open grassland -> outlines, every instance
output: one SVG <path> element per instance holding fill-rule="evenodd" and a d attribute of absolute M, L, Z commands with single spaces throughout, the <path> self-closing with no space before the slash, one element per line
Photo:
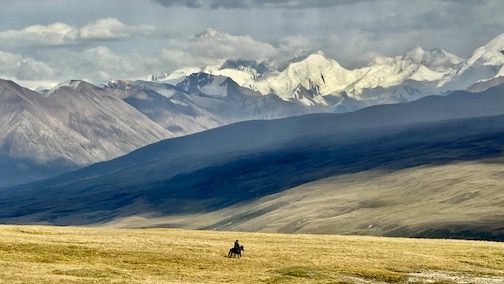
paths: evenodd
<path fill-rule="evenodd" d="M 476 241 L 413 239 L 324 235 L 298 235 L 184 230 L 176 229 L 127 229 L 27 226 L 0 226 L 0 283 L 252 283 L 504 283 L 504 243 Z M 241 259 L 227 258 L 227 252 L 236 238 L 246 247 Z"/>
<path fill-rule="evenodd" d="M 209 213 L 175 216 L 132 216 L 115 220 L 104 226 L 130 228 L 145 226 L 160 227 L 180 227 L 188 229 L 210 229 L 275 233 L 304 233 L 422 237 L 504 240 L 504 159 L 495 159 L 476 162 L 472 161 L 449 164 L 410 167 L 399 170 L 371 170 L 350 174 L 339 175 L 315 181 L 275 194 L 269 195 L 252 202 L 240 204 Z"/>

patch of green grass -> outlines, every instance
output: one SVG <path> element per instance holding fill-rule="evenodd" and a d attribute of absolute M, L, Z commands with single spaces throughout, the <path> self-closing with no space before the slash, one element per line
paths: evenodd
<path fill-rule="evenodd" d="M 285 276 L 304 278 L 316 279 L 320 279 L 327 278 L 328 276 L 313 268 L 314 267 L 295 266 L 293 267 L 288 267 L 277 270 L 278 273 Z"/>
<path fill-rule="evenodd" d="M 80 269 L 59 270 L 55 270 L 54 269 L 53 274 L 58 275 L 63 275 L 74 276 L 84 278 L 114 278 L 121 277 L 121 278 L 125 276 L 124 274 L 118 271 L 111 269 L 106 268 L 104 269 L 86 269 L 82 268 Z"/>

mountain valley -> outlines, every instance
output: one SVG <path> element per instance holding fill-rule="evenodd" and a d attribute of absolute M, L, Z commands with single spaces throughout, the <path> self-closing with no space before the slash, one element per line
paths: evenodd
<path fill-rule="evenodd" d="M 504 38 L 504 33 L 478 49 L 467 60 L 441 49 L 425 50 L 419 47 L 397 57 L 376 57 L 366 66 L 349 70 L 321 52 L 306 54 L 281 65 L 245 59 L 229 59 L 218 65 L 185 68 L 171 72 L 150 75 L 142 80 L 116 80 L 94 85 L 81 80 L 68 80 L 48 90 L 34 92 L 5 79 L 0 82 L 0 223 L 37 224 L 124 227 L 169 227 L 285 233 L 317 233 L 504 240 L 501 223 L 504 203 L 501 186 L 504 133 Z M 197 40 L 210 42 L 220 35 L 213 29 L 199 34 Z"/>
<path fill-rule="evenodd" d="M 499 224 L 503 203 L 498 179 L 502 155 L 504 111 L 501 107 L 504 96 L 501 85 L 479 93 L 460 92 L 445 96 L 429 97 L 405 104 L 378 106 L 347 114 L 318 114 L 266 121 L 248 121 L 152 144 L 122 157 L 48 180 L 4 189 L 0 193 L 0 221 L 6 223 L 48 223 L 58 225 L 148 226 L 148 225 L 204 229 L 220 229 L 323 233 L 376 234 L 399 236 L 428 236 L 503 240 Z M 307 220 L 307 201 L 318 198 L 316 218 Z M 466 219 L 467 203 L 477 201 L 473 217 Z M 435 224 L 444 226 L 448 223 L 456 228 L 449 231 L 437 231 Z M 457 164 L 474 174 L 456 173 Z M 485 177 L 486 187 L 478 187 L 478 177 Z M 429 208 L 440 207 L 434 217 L 429 217 Z M 410 209 L 415 204 L 423 204 L 418 200 L 424 200 L 425 208 Z M 487 225 L 481 227 L 474 226 L 475 219 Z M 373 226 L 375 230 L 363 230 L 364 224 Z M 340 221 L 349 217 L 353 226 Z M 410 200 L 411 190 L 419 195 Z M 425 176 L 433 176 L 421 184 Z M 446 216 L 438 212 L 450 212 Z M 301 210 L 299 215 L 293 207 Z M 145 220 L 138 223 L 130 220 Z"/>

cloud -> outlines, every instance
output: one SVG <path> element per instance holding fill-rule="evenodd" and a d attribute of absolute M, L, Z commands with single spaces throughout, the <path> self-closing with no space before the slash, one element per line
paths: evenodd
<path fill-rule="evenodd" d="M 60 82 L 69 79 L 86 79 L 96 83 L 111 79 L 132 79 L 159 72 L 170 72 L 183 67 L 203 67 L 220 63 L 229 58 L 239 58 L 259 60 L 272 59 L 280 63 L 308 52 L 320 50 L 347 68 L 360 67 L 377 54 L 396 56 L 416 46 L 427 48 L 440 47 L 466 58 L 479 46 L 483 45 L 504 30 L 504 18 L 499 14 L 504 8 L 504 2 L 499 0 L 412 0 L 404 5 L 395 0 L 368 1 L 364 0 L 349 1 L 261 0 L 153 0 L 123 4 L 121 0 L 62 6 L 60 0 L 33 1 L 14 1 L 0 10 L 3 20 L 0 31 L 0 76 L 4 78 L 20 77 L 29 80 Z M 218 36 L 188 40 L 191 35 L 210 26 L 226 31 Z M 160 5 L 172 8 L 163 9 Z"/>
<path fill-rule="evenodd" d="M 283 66 L 289 61 L 293 59 L 304 55 L 311 51 L 314 48 L 310 42 L 307 38 L 301 35 L 294 36 L 288 36 L 281 38 L 279 42 L 275 47 L 275 51 L 270 60 L 274 62 L 279 66 Z"/>
<path fill-rule="evenodd" d="M 184 6 L 190 8 L 231 9 L 249 9 L 253 8 L 260 9 L 296 9 L 319 8 L 330 7 L 354 4 L 360 2 L 367 2 L 373 0 L 340 0 L 336 1 L 332 0 L 313 0 L 309 1 L 303 0 L 245 0 L 243 1 L 229 0 L 165 0 L 154 0 L 152 1 L 167 7 L 176 6 Z"/>
<path fill-rule="evenodd" d="M 76 41 L 79 34 L 77 29 L 64 23 L 54 23 L 46 26 L 40 25 L 35 25 L 27 27 L 21 30 L 11 30 L 0 32 L 0 42 L 5 45 L 24 47 L 29 46 L 47 46 L 62 45 L 72 43 Z"/>
<path fill-rule="evenodd" d="M 260 60 L 264 60 L 270 57 L 275 52 L 275 48 L 270 44 L 252 39 L 250 36 L 235 36 L 209 28 L 204 32 L 199 34 L 189 43 L 189 47 L 191 54 L 202 57 L 206 57 L 219 59 L 232 58 L 243 58 Z"/>
<path fill-rule="evenodd" d="M 44 63 L 28 57 L 23 57 L 22 55 L 10 53 L 8 52 L 0 51 L 0 74 L 10 74 L 10 76 L 22 80 L 43 80 L 54 76 L 54 72 L 49 66 Z"/>
<path fill-rule="evenodd" d="M 309 41 L 301 36 L 292 36 L 284 37 L 275 45 L 256 40 L 249 36 L 238 36 L 209 29 L 190 40 L 178 41 L 173 38 L 169 45 L 151 54 L 130 53 L 118 52 L 104 45 L 79 49 L 44 49 L 38 53 L 36 59 L 24 55 L 0 51 L 0 76 L 7 78 L 13 78 L 27 86 L 35 88 L 44 82 L 44 87 L 50 87 L 60 82 L 70 79 L 81 79 L 96 83 L 100 83 L 115 79 L 135 79 L 144 77 L 157 72 L 170 72 L 179 68 L 190 67 L 203 67 L 222 64 L 226 59 L 244 58 L 260 61 L 273 59 L 279 62 L 296 56 L 301 51 L 309 48 Z"/>
<path fill-rule="evenodd" d="M 98 46 L 79 51 L 63 50 L 55 51 L 57 50 L 48 51 L 45 56 L 45 61 L 50 62 L 53 67 L 57 72 L 54 77 L 60 81 L 71 79 L 83 79 L 98 83 L 115 78 L 130 78 L 137 70 L 145 72 L 142 67 L 140 58 L 134 54 L 119 54 L 105 46 Z"/>
<path fill-rule="evenodd" d="M 34 47 L 53 46 L 63 46 L 79 44 L 97 40 L 101 41 L 125 39 L 137 36 L 154 36 L 163 37 L 171 32 L 166 29 L 161 29 L 148 25 L 127 25 L 115 18 L 107 18 L 97 20 L 79 29 L 76 27 L 60 22 L 50 24 L 46 26 L 42 25 L 33 25 L 20 30 L 11 30 L 0 32 L 0 42 L 6 46 L 26 48 Z"/>
<path fill-rule="evenodd" d="M 255 60 L 259 62 L 266 61 L 272 61 L 281 64 L 291 59 L 301 55 L 312 49 L 310 41 L 302 35 L 290 36 L 282 37 L 276 44 L 272 44 L 257 40 L 249 36 L 244 36 L 232 35 L 210 28 L 205 31 L 196 35 L 193 39 L 186 43 L 179 42 L 172 47 L 167 47 L 162 50 L 161 55 L 167 66 L 174 68 L 178 68 L 191 66 L 204 67 L 208 65 L 216 65 L 220 64 L 227 59 L 248 59 Z"/>
<path fill-rule="evenodd" d="M 156 27 L 148 25 L 130 26 L 124 24 L 115 18 L 107 18 L 105 19 L 100 19 L 96 21 L 81 28 L 79 34 L 81 39 L 102 39 L 100 40 L 108 39 L 112 40 L 116 39 L 129 38 L 137 35 L 146 36 L 155 34 L 158 30 Z"/>

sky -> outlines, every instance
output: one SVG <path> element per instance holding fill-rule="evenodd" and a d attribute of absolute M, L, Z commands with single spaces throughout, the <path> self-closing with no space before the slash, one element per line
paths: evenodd
<path fill-rule="evenodd" d="M 0 78 L 14 81 L 28 88 L 50 87 L 70 79 L 80 79 L 99 84 L 109 80 L 145 78 L 151 74 L 169 72 L 186 67 L 201 67 L 218 64 L 227 59 L 241 58 L 281 63 L 300 55 L 320 50 L 346 68 L 350 69 L 366 65 L 374 56 L 398 56 L 418 46 L 426 49 L 441 48 L 467 59 L 474 50 L 504 32 L 504 1 L 498 0 L 262 0 L 105 0 L 0 0 Z M 196 40 L 195 36 L 211 28 L 219 32 L 219 37 Z"/>

